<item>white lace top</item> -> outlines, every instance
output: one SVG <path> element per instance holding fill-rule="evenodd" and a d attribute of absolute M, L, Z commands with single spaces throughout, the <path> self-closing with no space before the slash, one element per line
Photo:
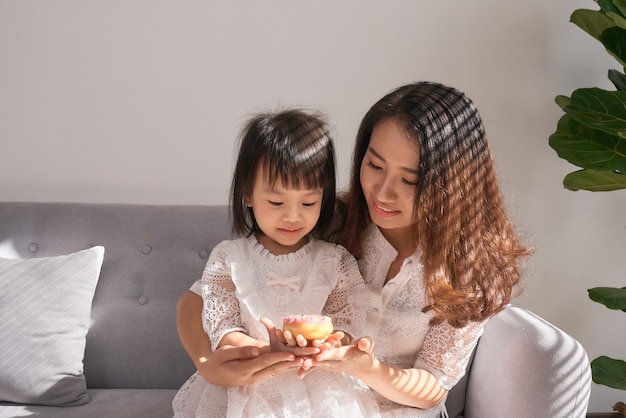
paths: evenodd
<path fill-rule="evenodd" d="M 476 344 L 484 329 L 484 323 L 471 323 L 463 328 L 454 328 L 446 322 L 435 326 L 428 326 L 433 313 L 422 313 L 423 308 L 427 305 L 422 268 L 418 252 L 404 260 L 399 273 L 384 285 L 384 281 L 391 264 L 398 254 L 375 225 L 370 225 L 365 239 L 363 255 L 358 262 L 364 280 L 370 292 L 371 307 L 368 311 L 365 333 L 373 338 L 377 357 L 382 361 L 403 368 L 421 368 L 429 371 L 437 378 L 441 386 L 449 390 L 461 379 Z"/>
<path fill-rule="evenodd" d="M 347 332 L 354 337 L 361 336 L 366 317 L 365 309 L 370 303 L 355 258 L 342 246 L 312 239 L 295 253 L 275 256 L 268 251 L 252 237 L 222 242 L 215 247 L 207 263 L 199 285 L 204 300 L 203 319 L 204 326 L 214 350 L 224 335 L 230 332 L 240 330 L 257 339 L 267 341 L 267 330 L 257 320 L 265 315 L 281 328 L 283 317 L 292 314 L 324 314 L 332 317 L 335 329 Z M 209 384 L 197 372 L 181 387 L 173 401 L 175 418 L 222 418 L 226 417 L 249 418 L 263 417 L 290 418 L 333 417 L 339 415 L 379 418 L 379 408 L 373 392 L 361 382 L 343 373 L 331 373 L 317 369 L 300 380 L 295 371 L 283 373 L 246 387 L 222 387 Z"/>
<path fill-rule="evenodd" d="M 437 378 L 442 387 L 450 389 L 462 378 L 472 352 L 484 328 L 484 323 L 471 323 L 463 328 L 455 328 L 445 323 L 434 326 L 428 325 L 433 313 L 421 312 L 427 304 L 423 279 L 422 266 L 417 253 L 405 259 L 398 274 L 385 284 L 384 280 L 397 253 L 375 225 L 371 225 L 366 233 L 363 256 L 357 263 L 370 296 L 364 296 L 356 279 L 352 278 L 354 267 L 354 260 L 343 247 L 336 247 L 337 254 L 323 261 L 318 260 L 299 267 L 298 271 L 310 272 L 319 270 L 332 272 L 337 269 L 328 267 L 336 262 L 350 279 L 337 278 L 336 295 L 331 294 L 328 305 L 331 311 L 351 313 L 344 315 L 331 314 L 338 329 L 349 330 L 354 336 L 369 335 L 374 339 L 376 354 L 381 361 L 403 368 L 421 368 L 429 371 Z M 203 291 L 211 292 L 214 303 L 206 307 L 203 315 L 211 340 L 215 343 L 229 330 L 246 329 L 252 325 L 239 315 L 234 286 L 228 284 L 230 273 L 226 265 L 236 261 L 251 260 L 256 271 L 265 272 L 258 277 L 268 277 L 282 257 L 300 259 L 300 252 L 286 256 L 271 256 L 254 240 L 234 241 L 238 247 L 230 248 L 233 244 L 221 243 L 213 252 L 203 276 L 202 283 L 212 280 L 217 285 L 204 287 Z M 430 410 L 421 410 L 397 404 L 375 393 L 382 418 L 447 416 L 444 403 Z M 348 327 L 358 323 L 347 323 L 341 318 L 358 317 L 348 306 L 334 301 L 336 296 L 340 300 L 350 301 L 359 307 L 365 302 L 367 314 L 364 330 L 360 332 Z M 289 301 L 278 298 L 272 289 L 277 289 L 272 285 L 263 290 L 282 313 Z M 285 261 L 285 269 L 280 268 L 280 274 L 286 279 L 295 274 Z M 202 294 L 199 280 L 190 289 L 196 293 Z M 258 303 L 250 303 L 259 309 L 257 314 L 269 310 Z M 323 286 L 328 281 L 333 282 L 333 276 L 328 276 L 318 285 Z M 236 262 L 232 277 L 239 276 Z M 292 284 L 303 283 L 292 279 L 284 280 Z M 313 241 L 307 245 L 319 245 L 322 241 Z M 240 296 L 251 296 L 250 292 L 245 292 Z M 311 251 L 306 245 L 301 251 Z M 245 252 L 238 246 L 249 247 Z M 345 383 L 340 386 L 345 393 Z M 373 413 L 363 416 L 378 416 Z M 269 316 L 276 323 L 277 318 Z M 361 399 L 368 398 L 362 394 Z M 263 289 L 260 285 L 256 290 Z"/>
<path fill-rule="evenodd" d="M 294 314 L 323 314 L 332 317 L 335 329 L 344 331 L 355 337 L 361 336 L 365 321 L 365 310 L 370 303 L 355 258 L 343 247 L 323 241 L 312 239 L 296 252 L 284 255 L 273 255 L 259 243 L 254 236 L 223 242 L 215 247 L 209 259 L 201 280 L 202 295 L 205 302 L 203 314 L 205 330 L 210 338 L 214 350 L 226 333 L 240 330 L 257 339 L 267 342 L 267 329 L 257 320 L 264 316 L 269 318 L 281 329 L 283 316 Z"/>

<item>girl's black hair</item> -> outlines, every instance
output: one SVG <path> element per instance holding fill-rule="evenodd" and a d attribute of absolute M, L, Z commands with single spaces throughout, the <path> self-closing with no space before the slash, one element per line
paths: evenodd
<path fill-rule="evenodd" d="M 333 141 L 330 135 L 325 116 L 318 112 L 309 112 L 299 109 L 291 109 L 281 111 L 256 114 L 246 122 L 241 132 L 238 158 L 233 177 L 230 193 L 233 229 L 234 233 L 248 236 L 261 231 L 256 221 L 252 209 L 245 204 L 245 197 L 251 194 L 258 168 L 261 164 L 270 182 L 274 183 L 279 179 L 285 187 L 314 189 L 323 188 L 323 194 L 320 217 L 312 232 L 318 235 L 324 234 L 333 217 L 336 193 L 335 156 Z"/>

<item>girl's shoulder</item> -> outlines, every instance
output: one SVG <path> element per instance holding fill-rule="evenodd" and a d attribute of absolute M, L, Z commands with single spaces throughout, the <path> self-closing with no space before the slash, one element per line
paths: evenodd
<path fill-rule="evenodd" d="M 210 258 L 225 258 L 229 254 L 246 251 L 246 250 L 250 245 L 249 238 L 242 237 L 244 238 L 238 238 L 227 240 L 222 241 L 215 245 L 211 251 Z"/>
<path fill-rule="evenodd" d="M 237 238 L 226 240 L 224 240 L 215 245 L 214 250 L 222 248 L 228 248 L 246 245 L 249 240 L 249 238 L 245 237 L 239 237 L 241 238 Z"/>
<path fill-rule="evenodd" d="M 321 254 L 324 258 L 334 260 L 334 264 L 339 265 L 343 265 L 350 264 L 356 261 L 354 257 L 346 248 L 339 244 L 329 242 L 312 238 L 314 251 L 317 252 L 318 256 Z"/>

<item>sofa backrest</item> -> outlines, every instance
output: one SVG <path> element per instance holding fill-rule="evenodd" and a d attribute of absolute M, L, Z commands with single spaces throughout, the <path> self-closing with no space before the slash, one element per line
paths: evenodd
<path fill-rule="evenodd" d="M 92 324 L 87 335 L 85 358 L 85 374 L 89 388 L 179 388 L 196 369 L 181 345 L 176 330 L 176 304 L 179 297 L 201 275 L 210 252 L 217 243 L 231 237 L 227 206 L 169 206 L 56 203 L 0 203 L 0 257 L 8 246 L 19 257 L 28 258 L 68 254 L 96 245 L 105 246 L 105 256 L 92 307 Z M 446 404 L 451 417 L 549 416 L 554 417 L 576 417 L 583 415 L 588 404 L 591 382 L 589 363 L 585 350 L 572 337 L 538 317 L 520 308 L 510 307 L 489 320 L 466 375 L 450 392 Z"/>
<path fill-rule="evenodd" d="M 181 345 L 176 329 L 176 304 L 179 297 L 196 280 L 200 278 L 210 252 L 218 242 L 231 236 L 227 206 L 171 206 L 57 203 L 14 203 L 0 202 L 0 245 L 11 245 L 21 258 L 31 258 L 67 254 L 97 245 L 105 246 L 105 255 L 92 306 L 92 322 L 87 337 L 84 365 L 88 388 L 179 388 L 196 369 Z"/>

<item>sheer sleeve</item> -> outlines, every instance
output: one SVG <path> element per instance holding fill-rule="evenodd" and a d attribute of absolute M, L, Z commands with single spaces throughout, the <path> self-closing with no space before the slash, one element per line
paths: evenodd
<path fill-rule="evenodd" d="M 245 331 L 241 319 L 240 308 L 236 293 L 236 289 L 232 279 L 230 265 L 226 260 L 227 252 L 227 242 L 222 242 L 216 246 L 209 258 L 201 279 L 201 286 L 203 301 L 203 326 L 209 337 L 214 351 L 224 335 L 234 331 Z"/>
<path fill-rule="evenodd" d="M 202 296 L 201 283 L 201 281 L 202 280 L 198 279 L 192 285 L 189 290 L 196 294 L 200 296 Z"/>
<path fill-rule="evenodd" d="M 334 329 L 346 332 L 353 337 L 361 337 L 366 319 L 366 310 L 369 305 L 369 294 L 364 283 L 355 258 L 342 246 L 337 245 L 336 269 L 337 279 L 336 285 L 329 295 L 324 310 L 324 314 L 333 318 Z"/>
<path fill-rule="evenodd" d="M 417 357 L 415 367 L 427 370 L 437 378 L 441 386 L 449 390 L 462 378 L 472 353 L 484 329 L 485 322 L 471 322 L 463 328 L 456 328 L 444 322 L 430 328 L 425 338 L 423 346 Z"/>

